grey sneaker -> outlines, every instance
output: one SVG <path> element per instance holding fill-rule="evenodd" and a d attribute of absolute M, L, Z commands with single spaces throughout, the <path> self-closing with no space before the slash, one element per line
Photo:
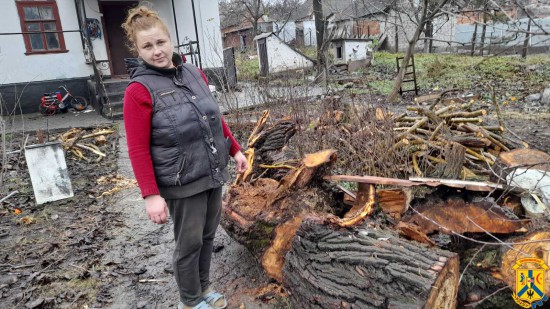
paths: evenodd
<path fill-rule="evenodd" d="M 201 301 L 201 302 L 193 307 L 190 307 L 186 306 L 181 302 L 179 302 L 178 307 L 178 309 L 189 309 L 187 308 L 196 309 L 215 309 L 212 307 L 204 301 Z"/>

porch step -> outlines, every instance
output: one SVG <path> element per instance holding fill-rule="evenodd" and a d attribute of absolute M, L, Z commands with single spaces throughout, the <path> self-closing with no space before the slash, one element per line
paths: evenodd
<path fill-rule="evenodd" d="M 107 92 L 107 93 L 116 92 L 120 92 L 124 93 L 125 90 L 129 83 L 130 79 L 106 79 L 102 81 L 104 82 L 103 83 Z"/>
<path fill-rule="evenodd" d="M 122 99 L 117 101 L 111 101 L 109 105 L 109 103 L 105 103 L 103 106 L 102 114 L 106 117 L 112 119 L 122 119 L 123 117 L 123 103 Z"/>
<path fill-rule="evenodd" d="M 88 83 L 88 87 L 93 107 L 103 116 L 112 119 L 121 119 L 122 117 L 124 93 L 130 79 L 106 79 L 102 81 L 107 95 L 102 96 L 98 93 L 103 93 L 98 90 L 94 81 L 89 79 Z"/>
<path fill-rule="evenodd" d="M 118 102 L 120 101 L 122 105 L 122 103 L 124 99 L 124 91 L 117 91 L 109 92 L 108 90 L 107 95 L 111 104 L 114 102 Z"/>

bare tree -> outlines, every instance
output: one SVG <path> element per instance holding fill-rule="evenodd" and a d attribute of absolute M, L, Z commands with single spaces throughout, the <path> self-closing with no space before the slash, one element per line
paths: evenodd
<path fill-rule="evenodd" d="M 250 23 L 252 27 L 253 36 L 256 36 L 259 32 L 259 24 L 262 17 L 266 14 L 268 6 L 267 1 L 261 0 L 220 0 L 219 2 L 222 27 L 235 25 L 245 21 Z"/>
<path fill-rule="evenodd" d="M 400 69 L 395 80 L 391 94 L 387 98 L 388 101 L 395 101 L 399 93 L 404 76 L 407 69 L 407 66 L 414 52 L 417 43 L 428 22 L 433 20 L 442 14 L 441 9 L 451 0 L 423 0 L 417 7 L 411 0 L 408 6 L 403 4 L 402 9 L 397 10 L 397 14 L 400 18 L 404 18 L 404 15 L 411 20 L 415 19 L 416 29 L 412 37 L 408 38 L 408 47 L 404 58 L 400 66 Z M 411 14 L 412 11 L 418 14 Z"/>
<path fill-rule="evenodd" d="M 277 22 L 278 26 L 276 31 L 274 31 L 278 36 L 282 30 L 283 31 L 288 22 L 304 16 L 297 16 L 296 14 L 298 11 L 299 7 L 303 4 L 303 0 L 278 0 L 276 1 L 271 1 L 266 7 L 267 14 L 270 19 Z"/>
<path fill-rule="evenodd" d="M 258 33 L 258 25 L 259 21 L 265 14 L 265 6 L 262 0 L 238 0 L 237 2 L 241 5 L 246 9 L 244 17 L 252 24 L 253 32 L 253 36 L 256 36 Z"/>
<path fill-rule="evenodd" d="M 326 60 L 324 56 L 323 48 L 325 44 L 325 31 L 326 23 L 324 18 L 323 9 L 323 5 L 322 0 L 313 0 L 313 12 L 315 20 L 316 35 L 317 41 L 317 63 L 318 73 L 321 74 L 325 71 L 325 66 Z"/>

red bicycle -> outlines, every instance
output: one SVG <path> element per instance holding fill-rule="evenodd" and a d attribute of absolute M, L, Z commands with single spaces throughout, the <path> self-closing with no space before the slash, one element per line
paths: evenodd
<path fill-rule="evenodd" d="M 39 110 L 42 114 L 47 115 L 53 115 L 59 113 L 66 112 L 70 106 L 73 110 L 81 111 L 87 108 L 88 104 L 87 100 L 83 97 L 79 96 L 73 96 L 68 89 L 64 86 L 60 86 L 59 89 L 63 91 L 59 91 L 48 93 L 44 93 L 41 99 L 41 102 L 39 106 Z M 64 94 L 61 92 L 64 91 Z"/>

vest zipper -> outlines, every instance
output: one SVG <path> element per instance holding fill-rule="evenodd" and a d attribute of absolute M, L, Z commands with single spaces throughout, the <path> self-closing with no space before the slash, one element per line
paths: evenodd
<path fill-rule="evenodd" d="M 179 169 L 176 175 L 175 185 L 181 185 L 180 177 L 185 165 L 186 160 L 186 156 L 184 155 L 182 162 L 180 165 Z"/>

